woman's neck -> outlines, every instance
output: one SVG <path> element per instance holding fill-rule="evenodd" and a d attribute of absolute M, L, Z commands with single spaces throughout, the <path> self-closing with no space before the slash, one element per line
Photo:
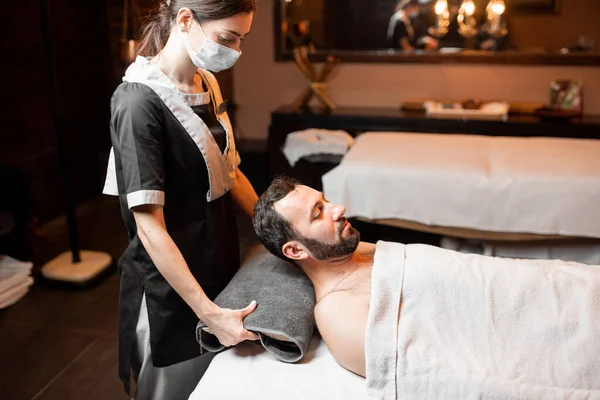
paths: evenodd
<path fill-rule="evenodd" d="M 163 68 L 167 70 L 167 75 L 172 75 L 171 78 L 174 78 L 177 82 L 190 88 L 195 85 L 195 74 L 197 70 L 196 66 L 192 63 L 186 50 L 182 43 L 181 33 L 172 33 L 166 44 L 157 57 L 157 61 Z"/>

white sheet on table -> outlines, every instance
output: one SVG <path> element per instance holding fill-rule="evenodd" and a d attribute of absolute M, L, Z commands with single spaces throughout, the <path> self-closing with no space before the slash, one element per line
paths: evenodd
<path fill-rule="evenodd" d="M 348 216 L 358 216 L 373 219 L 396 218 L 432 225 L 467 228 L 492 231 L 600 237 L 600 140 L 584 139 L 498 137 L 471 135 L 383 132 L 361 134 L 338 166 L 322 177 L 324 193 L 328 200 L 346 206 Z"/>
<path fill-rule="evenodd" d="M 220 353 L 214 358 L 202 379 L 189 399 L 194 400 L 245 399 L 254 400 L 302 400 L 306 399 L 325 400 L 367 400 L 366 384 L 364 379 L 346 370 L 338 365 L 319 336 L 315 334 L 306 356 L 300 363 L 288 364 L 277 360 L 255 343 L 244 343 Z"/>

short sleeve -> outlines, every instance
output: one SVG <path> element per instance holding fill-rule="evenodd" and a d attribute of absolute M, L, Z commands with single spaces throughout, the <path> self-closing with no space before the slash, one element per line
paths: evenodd
<path fill-rule="evenodd" d="M 111 104 L 111 137 L 117 165 L 117 173 L 122 174 L 123 187 L 119 190 L 125 192 L 129 208 L 147 204 L 165 205 L 164 183 L 162 111 L 161 100 L 152 89 L 145 85 L 137 83 L 123 83 L 114 93 Z"/>

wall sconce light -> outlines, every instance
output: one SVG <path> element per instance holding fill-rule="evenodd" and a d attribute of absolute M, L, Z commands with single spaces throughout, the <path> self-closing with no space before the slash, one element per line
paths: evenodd
<path fill-rule="evenodd" d="M 477 35 L 478 31 L 476 26 L 477 24 L 475 16 L 474 18 L 475 8 L 475 4 L 473 0 L 463 0 L 458 12 L 457 20 L 459 27 L 459 34 L 463 37 L 468 38 L 472 38 Z"/>
<path fill-rule="evenodd" d="M 428 32 L 433 36 L 439 38 L 445 36 L 448 32 L 448 28 L 450 21 L 448 4 L 447 0 L 437 0 L 434 9 L 436 17 L 435 25 L 429 28 Z"/>
<path fill-rule="evenodd" d="M 504 0 L 490 0 L 486 8 L 487 17 L 487 21 L 482 28 L 486 32 L 490 35 L 494 37 L 501 37 L 505 36 L 508 32 L 504 18 L 504 13 L 506 9 Z"/>

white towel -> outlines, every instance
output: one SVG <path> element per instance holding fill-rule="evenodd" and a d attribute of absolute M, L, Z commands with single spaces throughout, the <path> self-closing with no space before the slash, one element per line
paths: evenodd
<path fill-rule="evenodd" d="M 531 260 L 505 259 L 479 255 L 469 255 L 425 245 L 406 245 L 378 242 L 373 271 L 371 305 L 367 326 L 366 358 L 369 393 L 375 399 L 600 399 L 600 267 L 555 260 Z"/>
<path fill-rule="evenodd" d="M 28 292 L 29 288 L 34 282 L 31 273 L 33 266 L 32 262 L 18 260 L 6 255 L 0 255 L 0 309 L 8 307 L 14 304 L 22 298 Z"/>
<path fill-rule="evenodd" d="M 304 157 L 314 155 L 321 154 L 344 155 L 354 143 L 354 139 L 351 135 L 344 131 L 338 130 L 312 129 L 307 129 L 288 134 L 282 150 L 290 165 L 293 167 L 297 161 Z"/>

